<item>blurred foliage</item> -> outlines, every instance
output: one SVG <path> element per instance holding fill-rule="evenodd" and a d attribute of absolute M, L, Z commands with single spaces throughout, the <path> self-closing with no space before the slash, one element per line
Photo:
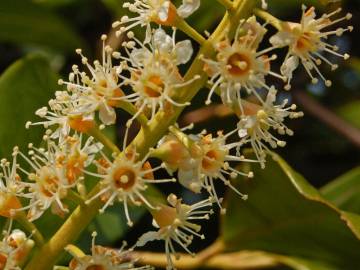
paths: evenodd
<path fill-rule="evenodd" d="M 13 148 L 16 144 L 26 153 L 28 143 L 32 142 L 36 145 L 40 143 L 44 131 L 41 127 L 36 127 L 29 130 L 25 130 L 25 123 L 30 120 L 36 119 L 34 112 L 39 108 L 47 105 L 49 99 L 53 97 L 54 92 L 57 88 L 57 83 L 58 75 L 52 71 L 47 60 L 40 56 L 36 55 L 29 55 L 11 65 L 0 77 L 0 122 L 2 127 L 0 130 L 0 153 L 2 157 L 10 157 Z"/>
<path fill-rule="evenodd" d="M 0 1 L 0 41 L 10 42 L 18 44 L 23 44 L 38 45 L 48 47 L 59 52 L 70 52 L 79 47 L 84 47 L 85 44 L 81 37 L 73 31 L 71 27 L 65 21 L 48 10 L 45 9 L 38 5 L 34 4 L 27 0 L 14 0 L 10 1 Z"/>

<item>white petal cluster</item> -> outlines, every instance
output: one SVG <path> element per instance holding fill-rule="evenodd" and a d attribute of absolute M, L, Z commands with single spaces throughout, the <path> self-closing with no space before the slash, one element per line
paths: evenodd
<path fill-rule="evenodd" d="M 196 236 L 204 240 L 205 236 L 199 233 L 201 229 L 200 225 L 194 223 L 195 220 L 207 220 L 213 212 L 211 209 L 207 210 L 212 205 L 212 201 L 209 199 L 198 202 L 191 205 L 185 204 L 173 194 L 168 195 L 168 202 L 171 206 L 164 205 L 160 206 L 160 210 L 154 216 L 153 225 L 158 228 L 158 231 L 151 231 L 146 233 L 140 237 L 136 245 L 139 246 L 143 246 L 148 242 L 156 240 L 161 240 L 165 241 L 165 249 L 167 257 L 167 269 L 174 269 L 172 255 L 175 255 L 178 260 L 179 258 L 174 247 L 174 243 L 176 243 L 193 256 L 195 255 L 187 248 L 192 242 L 195 236 Z"/>
<path fill-rule="evenodd" d="M 302 13 L 302 17 L 300 23 L 286 22 L 282 24 L 283 29 L 269 39 L 274 47 L 290 47 L 283 64 L 281 68 L 281 72 L 287 79 L 286 89 L 291 89 L 290 85 L 294 70 L 298 68 L 300 61 L 314 84 L 318 82 L 317 75 L 323 80 L 326 86 L 331 86 L 332 82 L 324 77 L 318 66 L 324 62 L 330 66 L 332 71 L 337 69 L 338 65 L 333 63 L 323 55 L 323 52 L 340 57 L 346 60 L 350 56 L 347 54 L 342 54 L 338 52 L 339 48 L 329 43 L 329 37 L 334 35 L 341 36 L 344 32 L 353 30 L 352 25 L 345 28 L 338 28 L 334 30 L 326 30 L 327 28 L 336 24 L 344 20 L 350 20 L 352 16 L 350 12 L 341 18 L 333 19 L 333 17 L 342 10 L 338 9 L 328 14 L 325 14 L 319 18 L 316 18 L 315 8 L 303 6 Z"/>
<path fill-rule="evenodd" d="M 247 102 L 243 102 L 243 107 L 246 108 L 246 114 L 242 116 L 237 126 L 237 130 L 240 140 L 239 145 L 243 145 L 250 144 L 263 168 L 265 167 L 265 162 L 266 154 L 269 150 L 267 143 L 272 147 L 270 148 L 282 147 L 286 146 L 286 142 L 279 139 L 270 133 L 271 130 L 275 130 L 279 135 L 293 135 L 293 131 L 284 124 L 284 120 L 287 118 L 296 118 L 304 116 L 302 112 L 295 112 L 296 108 L 295 103 L 287 107 L 288 100 L 284 100 L 282 104 L 276 105 L 276 96 L 277 92 L 273 87 L 269 92 L 265 101 L 261 106 L 253 104 Z"/>
<path fill-rule="evenodd" d="M 197 135 L 186 135 L 176 128 L 172 127 L 172 132 L 162 140 L 154 154 L 159 154 L 163 159 L 167 169 L 171 173 L 177 170 L 179 183 L 194 192 L 199 193 L 203 189 L 209 193 L 211 199 L 218 204 L 221 209 L 225 212 L 221 205 L 222 199 L 218 197 L 215 187 L 214 181 L 218 179 L 238 194 L 246 201 L 247 195 L 242 194 L 232 185 L 230 180 L 240 175 L 250 177 L 254 176 L 252 172 L 244 173 L 232 167 L 230 163 L 249 162 L 253 162 L 240 155 L 239 149 L 242 143 L 227 143 L 226 140 L 238 130 L 235 130 L 225 135 L 221 132 L 218 132 L 217 137 L 213 137 L 212 134 L 207 134 L 205 131 Z"/>
<path fill-rule="evenodd" d="M 189 103 L 179 103 L 175 101 L 173 97 L 177 95 L 177 90 L 191 83 L 199 77 L 197 76 L 189 80 L 185 81 L 178 69 L 179 65 L 187 63 L 190 59 L 193 53 L 191 42 L 187 40 L 176 42 L 176 30 L 174 30 L 172 36 L 167 35 L 163 29 L 159 28 L 152 35 L 150 43 L 144 45 L 133 36 L 132 32 L 128 32 L 128 37 L 132 38 L 132 40 L 123 45 L 131 49 L 127 57 L 119 55 L 119 58 L 126 62 L 127 69 L 131 74 L 130 78 L 124 79 L 127 85 L 131 86 L 134 93 L 126 95 L 126 101 L 133 103 L 138 108 L 137 112 L 130 121 L 136 118 L 140 113 L 147 112 L 150 116 L 150 121 L 153 119 L 157 111 L 166 111 L 171 106 L 185 106 Z"/>
<path fill-rule="evenodd" d="M 101 149 L 102 145 L 98 143 L 93 143 L 93 138 L 88 138 L 83 146 L 81 137 L 68 137 L 60 143 L 57 143 L 45 134 L 44 139 L 47 145 L 46 148 L 38 148 L 29 143 L 28 156 L 21 152 L 15 147 L 13 157 L 20 155 L 30 166 L 29 170 L 24 169 L 15 162 L 12 166 L 16 168 L 29 180 L 27 182 L 23 181 L 19 183 L 19 177 L 17 174 L 9 180 L 8 186 L 12 185 L 19 186 L 16 196 L 28 199 L 29 203 L 25 207 L 14 206 L 12 211 L 17 211 L 28 210 L 28 219 L 31 221 L 38 219 L 47 209 L 51 208 L 52 212 L 61 216 L 68 212 L 67 206 L 63 203 L 63 199 L 68 195 L 69 190 L 82 185 L 84 169 L 91 164 L 95 156 Z"/>
<path fill-rule="evenodd" d="M 285 80 L 283 76 L 271 71 L 270 66 L 270 62 L 276 59 L 276 55 L 269 56 L 266 54 L 275 48 L 271 47 L 259 51 L 258 48 L 263 37 L 267 30 L 264 26 L 260 25 L 254 16 L 247 20 L 240 22 L 237 32 L 233 41 L 226 39 L 219 43 L 215 44 L 217 52 L 216 59 L 212 59 L 202 58 L 205 64 L 204 69 L 210 77 L 209 82 L 211 86 L 209 94 L 205 104 L 211 104 L 211 98 L 215 91 L 219 91 L 224 104 L 232 106 L 237 105 L 241 107 L 241 100 L 248 95 L 257 95 L 257 89 L 261 88 L 270 89 L 265 80 L 266 76 L 270 75 Z"/>
<path fill-rule="evenodd" d="M 122 7 L 129 9 L 129 11 L 136 14 L 134 17 L 123 16 L 120 20 L 113 23 L 113 28 L 118 28 L 116 33 L 118 37 L 119 36 L 124 33 L 132 29 L 137 26 L 146 27 L 146 40 L 150 40 L 151 33 L 152 29 L 151 24 L 152 22 L 161 25 L 170 26 L 174 26 L 176 20 L 178 16 L 182 18 L 187 18 L 197 10 L 200 6 L 200 0 L 182 0 L 182 3 L 177 9 L 174 5 L 171 0 L 134 0 L 131 2 L 125 2 Z"/>
<path fill-rule="evenodd" d="M 117 156 L 112 160 L 108 159 L 102 152 L 102 159 L 95 161 L 95 163 L 98 169 L 98 173 L 87 172 L 92 175 L 101 178 L 100 183 L 100 190 L 85 202 L 88 204 L 95 199 L 100 198 L 104 203 L 103 207 L 100 210 L 101 213 L 116 201 L 122 202 L 124 206 L 124 210 L 128 226 L 132 226 L 133 223 L 129 214 L 129 204 L 139 206 L 144 204 L 151 209 L 157 209 L 146 198 L 143 194 L 147 189 L 149 184 L 172 182 L 176 182 L 175 178 L 167 179 L 154 179 L 153 173 L 163 167 L 163 165 L 153 168 L 147 160 L 150 154 L 146 155 L 143 159 L 138 160 L 138 154 L 133 150 L 125 150 L 127 136 L 125 134 L 123 154 Z"/>

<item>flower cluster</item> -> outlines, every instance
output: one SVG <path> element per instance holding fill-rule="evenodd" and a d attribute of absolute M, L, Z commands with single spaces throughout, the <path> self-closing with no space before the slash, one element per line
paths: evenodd
<path fill-rule="evenodd" d="M 174 269 L 173 255 L 177 259 L 176 245 L 193 255 L 189 248 L 194 238 L 205 239 L 198 221 L 209 219 L 215 204 L 225 213 L 221 196 L 216 187 L 219 181 L 246 201 L 247 196 L 237 189 L 238 176 L 254 177 L 253 171 L 245 171 L 241 164 L 250 162 L 265 168 L 267 154 L 271 148 L 284 147 L 286 143 L 281 136 L 286 135 L 292 136 L 294 132 L 285 124 L 285 120 L 302 117 L 295 104 L 290 104 L 288 99 L 281 99 L 278 94 L 281 89 L 276 84 L 284 85 L 284 90 L 290 90 L 294 72 L 300 61 L 314 84 L 318 82 L 317 74 L 328 87 L 332 83 L 324 77 L 318 66 L 323 62 L 330 64 L 332 71 L 338 67 L 323 54 L 327 53 L 347 59 L 349 55 L 338 52 L 339 48 L 329 44 L 328 36 L 340 36 L 346 31 L 352 31 L 352 26 L 326 31 L 329 26 L 351 18 L 350 14 L 334 20 L 340 9 L 316 19 L 315 9 L 304 7 L 300 23 L 276 21 L 271 23 L 279 29 L 270 39 L 270 46 L 263 46 L 268 24 L 261 24 L 255 15 L 242 20 L 222 33 L 221 38 L 207 40 L 207 50 L 195 58 L 191 40 L 177 40 L 177 27 L 184 24 L 184 20 L 199 8 L 201 0 L 184 0 L 178 8 L 170 0 L 134 0 L 123 4 L 135 17 L 124 16 L 113 24 L 118 36 L 122 35 L 121 48 L 117 50 L 109 45 L 107 35 L 102 35 L 102 60 L 89 61 L 80 48 L 76 50 L 83 65 L 74 65 L 67 79 L 58 81 L 63 90 L 57 91 L 46 107 L 39 108 L 35 113 L 42 120 L 26 123 L 26 127 L 42 125 L 46 130 L 39 148 L 30 143 L 27 152 L 15 146 L 11 161 L 3 158 L 0 163 L 0 216 L 13 220 L 25 213 L 29 223 L 42 217 L 46 210 L 64 218 L 71 210 L 67 202 L 73 200 L 84 208 L 102 205 L 97 208 L 101 214 L 115 203 L 122 203 L 128 226 L 133 225 L 130 205 L 143 206 L 152 214 L 157 230 L 148 232 L 139 238 L 135 246 L 144 246 L 148 241 L 164 240 L 168 269 Z M 162 127 L 159 119 L 175 120 L 183 108 L 191 104 L 192 93 L 183 92 L 193 87 L 206 86 L 209 90 L 205 104 L 209 105 L 217 94 L 225 106 L 230 108 L 238 118 L 237 124 L 227 130 L 212 133 L 205 130 L 196 134 L 188 134 L 171 120 Z M 149 269 L 149 267 L 135 267 L 130 249 L 115 250 L 95 245 L 94 234 L 90 256 L 71 244 L 66 248 L 74 257 L 69 266 L 71 270 Z M 0 269 L 16 269 L 33 243 L 19 230 L 9 230 L 0 244 Z M 147 194 L 152 184 L 178 182 L 191 192 L 208 194 L 208 198 L 190 205 L 171 193 L 166 201 Z M 107 126 L 116 124 L 118 108 L 131 114 L 127 122 L 121 151 L 102 131 Z M 137 143 L 128 143 L 129 132 L 134 121 L 138 121 L 142 128 Z M 272 64 L 278 57 L 275 51 L 285 47 L 289 49 L 279 71 L 275 71 Z M 132 29 L 138 26 L 147 28 L 145 38 L 141 41 L 135 35 Z M 176 172 L 176 178 L 157 179 L 157 171 L 163 169 L 172 175 Z M 192 58 L 197 66 L 185 74 L 180 67 L 187 64 Z M 252 158 L 245 157 L 242 150 L 249 146 L 254 154 Z M 267 8 L 267 2 L 262 0 L 262 8 Z M 268 79 L 275 79 L 274 86 Z"/>

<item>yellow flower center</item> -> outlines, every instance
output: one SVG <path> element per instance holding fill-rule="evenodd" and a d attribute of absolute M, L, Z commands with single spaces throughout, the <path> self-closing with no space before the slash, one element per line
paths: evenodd
<path fill-rule="evenodd" d="M 151 76 L 150 76 L 145 84 L 144 89 L 144 91 L 149 97 L 154 98 L 160 97 L 164 89 L 164 84 L 162 79 L 157 75 L 153 75 Z"/>
<path fill-rule="evenodd" d="M 121 167 L 117 169 L 116 170 L 113 174 L 112 179 L 113 177 L 113 182 L 116 188 L 118 189 L 129 190 L 135 185 L 137 177 L 137 174 L 132 168 L 128 167 Z"/>
<path fill-rule="evenodd" d="M 227 60 L 228 70 L 229 74 L 236 77 L 243 77 L 248 75 L 250 70 L 251 70 L 251 61 L 249 57 L 243 53 L 237 53 L 239 52 L 232 54 Z"/>

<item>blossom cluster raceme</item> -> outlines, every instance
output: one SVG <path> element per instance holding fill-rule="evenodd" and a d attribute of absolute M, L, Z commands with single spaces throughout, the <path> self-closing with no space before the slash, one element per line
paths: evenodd
<path fill-rule="evenodd" d="M 101 35 L 102 47 L 101 60 L 90 61 L 80 49 L 76 49 L 82 64 L 73 65 L 69 77 L 58 81 L 63 90 L 58 90 L 48 104 L 34 112 L 40 120 L 26 123 L 26 127 L 43 126 L 45 131 L 40 147 L 30 143 L 27 150 L 14 147 L 11 160 L 2 159 L 0 163 L 0 215 L 13 221 L 24 215 L 29 223 L 42 217 L 46 211 L 65 218 L 72 211 L 69 200 L 79 204 L 84 208 L 98 206 L 100 214 L 116 203 L 124 205 L 123 213 L 129 226 L 133 225 L 131 206 L 143 206 L 152 214 L 156 231 L 150 231 L 140 237 L 134 247 L 144 246 L 148 241 L 163 240 L 169 270 L 174 268 L 173 254 L 177 259 L 176 246 L 193 255 L 189 247 L 195 237 L 204 238 L 198 221 L 208 219 L 215 209 L 220 209 L 222 214 L 226 214 L 221 192 L 216 188 L 218 181 L 245 200 L 247 196 L 235 187 L 241 176 L 253 178 L 255 174 L 239 165 L 251 163 L 265 168 L 267 155 L 271 149 L 286 146 L 283 136 L 295 134 L 284 121 L 304 116 L 296 105 L 277 94 L 283 90 L 290 90 L 296 70 L 301 62 L 312 83 L 318 83 L 318 76 L 327 87 L 332 84 L 319 69 L 324 61 L 334 70 L 339 66 L 326 58 L 328 53 L 348 60 L 349 55 L 330 43 L 328 37 L 334 35 L 340 36 L 347 31 L 352 31 L 352 26 L 331 30 L 327 28 L 351 18 L 350 14 L 336 18 L 341 9 L 317 18 L 313 7 L 303 7 L 300 22 L 284 22 L 261 10 L 248 18 L 236 20 L 215 39 L 207 39 L 198 34 L 185 21 L 201 4 L 200 0 L 183 0 L 179 6 L 168 0 L 134 0 L 122 4 L 134 16 L 124 16 L 112 25 L 121 44 L 120 48 L 112 48 L 107 35 Z M 206 107 L 218 97 L 238 118 L 232 127 L 213 132 L 204 131 L 187 133 L 194 126 L 182 128 L 175 122 L 184 108 L 191 105 L 192 87 L 205 88 L 207 97 L 204 103 Z M 151 269 L 149 267 L 135 267 L 137 260 L 131 257 L 133 248 L 116 250 L 96 245 L 93 239 L 91 254 L 87 255 L 69 242 L 66 249 L 74 257 L 68 269 L 77 270 Z M 19 269 L 19 263 L 33 242 L 19 230 L 9 231 L 5 235 L 0 247 L 0 269 Z M 158 184 L 176 182 L 191 192 L 204 194 L 208 197 L 191 205 L 170 192 L 166 200 L 149 195 L 148 190 Z M 103 129 L 117 122 L 117 110 L 123 110 L 130 114 L 126 122 L 121 150 L 104 134 Z M 201 44 L 203 39 L 207 47 L 195 57 L 192 39 L 178 40 L 177 34 L 179 30 Z M 141 127 L 137 143 L 129 142 L 132 125 L 136 120 Z M 134 33 L 136 27 L 145 28 L 144 40 L 140 40 Z M 277 28 L 278 32 L 267 39 L 269 23 Z M 162 170 L 172 176 L 162 179 L 157 179 L 157 170 Z M 283 48 L 288 49 L 284 59 L 279 59 L 277 51 Z M 192 60 L 198 67 L 189 69 L 187 73 L 183 71 Z M 274 66 L 276 60 L 280 60 L 279 71 Z M 251 148 L 251 156 L 244 152 L 244 148 Z M 267 1 L 262 0 L 262 8 L 267 8 Z M 260 23 L 261 18 L 266 20 L 265 24 Z"/>

